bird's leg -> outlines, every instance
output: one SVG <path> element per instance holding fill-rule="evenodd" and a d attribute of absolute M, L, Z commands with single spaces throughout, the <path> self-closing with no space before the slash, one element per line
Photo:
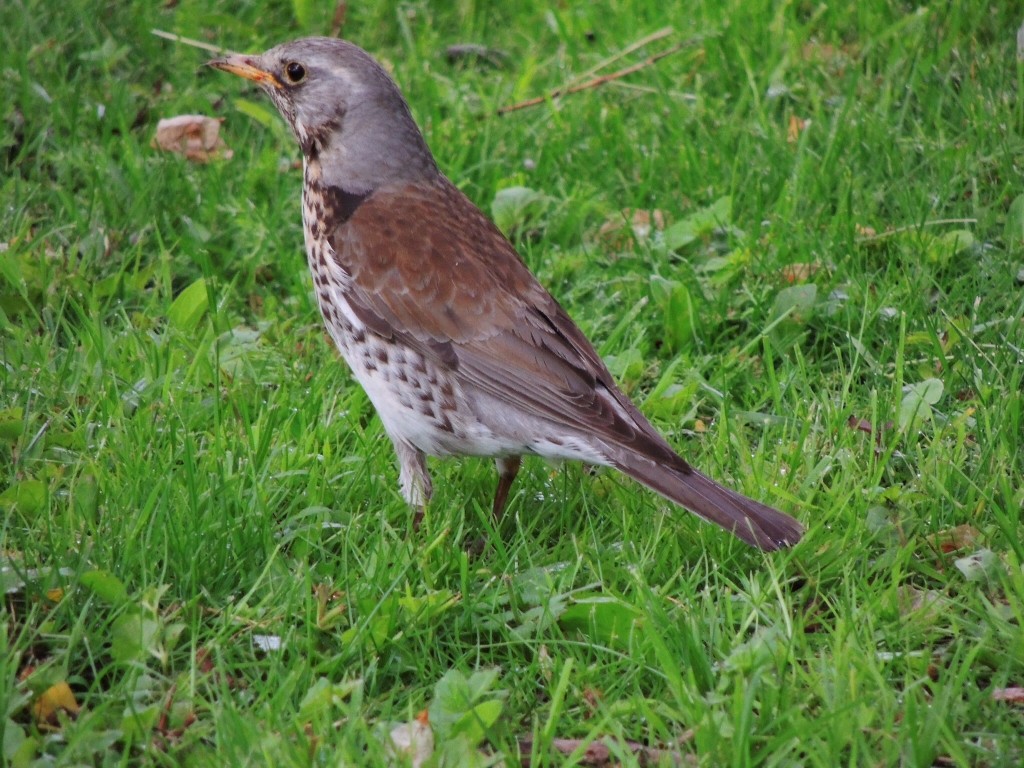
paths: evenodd
<path fill-rule="evenodd" d="M 400 489 L 403 497 L 414 511 L 413 522 L 414 530 L 418 530 L 424 514 L 425 505 L 432 495 L 432 482 L 426 466 L 425 455 L 412 445 L 402 440 L 395 439 L 393 442 L 400 468 Z"/>
<path fill-rule="evenodd" d="M 495 462 L 499 472 L 499 477 L 493 504 L 493 512 L 496 523 L 501 520 L 507 500 L 510 489 L 520 469 L 521 461 L 521 456 L 498 457 Z"/>
<path fill-rule="evenodd" d="M 497 457 L 495 461 L 499 474 L 498 482 L 493 503 L 493 514 L 496 525 L 501 520 L 511 487 L 520 468 L 521 456 Z M 486 536 L 480 536 L 466 546 L 467 553 L 474 558 L 482 554 L 487 544 Z"/>

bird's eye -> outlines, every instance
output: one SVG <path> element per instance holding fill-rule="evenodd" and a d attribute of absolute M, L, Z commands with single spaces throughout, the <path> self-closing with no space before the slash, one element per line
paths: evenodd
<path fill-rule="evenodd" d="M 285 73 L 289 81 L 294 84 L 302 81 L 306 75 L 306 70 L 300 63 L 292 61 L 286 64 L 285 67 Z"/>

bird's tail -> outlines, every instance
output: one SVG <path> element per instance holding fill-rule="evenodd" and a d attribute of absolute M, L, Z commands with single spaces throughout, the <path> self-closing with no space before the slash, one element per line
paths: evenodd
<path fill-rule="evenodd" d="M 800 523 L 780 511 L 746 497 L 717 483 L 690 466 L 680 457 L 669 466 L 633 452 L 619 451 L 610 459 L 613 466 L 659 494 L 732 533 L 747 543 L 766 551 L 771 551 L 798 543 L 805 530 Z"/>

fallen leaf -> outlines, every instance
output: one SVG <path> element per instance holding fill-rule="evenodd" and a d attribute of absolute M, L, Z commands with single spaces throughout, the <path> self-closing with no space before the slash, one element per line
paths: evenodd
<path fill-rule="evenodd" d="M 434 735 L 429 723 L 427 710 L 422 710 L 413 721 L 398 725 L 390 731 L 390 751 L 393 757 L 408 761 L 412 768 L 419 768 L 432 756 L 434 749 Z"/>
<path fill-rule="evenodd" d="M 258 650 L 267 653 L 280 651 L 282 647 L 282 641 L 280 636 L 274 635 L 253 634 L 252 639 L 253 647 Z"/>
<path fill-rule="evenodd" d="M 922 611 L 929 616 L 933 616 L 944 610 L 947 606 L 949 601 L 942 593 L 935 590 L 922 590 L 910 585 L 904 585 L 899 588 L 897 593 L 898 601 L 898 609 L 903 616 Z"/>
<path fill-rule="evenodd" d="M 153 729 L 154 735 L 153 744 L 161 750 L 166 751 L 174 744 L 179 742 L 187 729 L 191 727 L 197 720 L 197 716 L 190 706 L 187 700 L 177 701 L 177 684 L 172 684 L 165 698 L 163 707 Z"/>
<path fill-rule="evenodd" d="M 999 688 L 994 690 L 992 696 L 993 700 L 1020 704 L 1024 704 L 1024 687 L 1010 687 L 1006 688 Z"/>
<path fill-rule="evenodd" d="M 664 212 L 659 209 L 648 210 L 642 209 L 627 208 L 610 215 L 601 225 L 598 232 L 598 238 L 603 244 L 612 249 L 619 250 L 629 247 L 634 242 L 641 242 L 650 239 L 654 233 L 665 229 L 666 221 Z"/>
<path fill-rule="evenodd" d="M 995 578 L 1004 570 L 997 554 L 987 549 L 981 549 L 967 556 L 955 560 L 954 565 L 963 575 L 968 582 L 984 582 Z"/>
<path fill-rule="evenodd" d="M 342 599 L 344 593 L 323 584 L 316 584 L 313 590 L 317 605 L 316 627 L 321 630 L 327 631 L 336 626 L 345 614 L 348 607 Z"/>
<path fill-rule="evenodd" d="M 589 686 L 584 689 L 582 696 L 584 705 L 586 706 L 585 717 L 589 719 L 597 713 L 604 697 L 601 690 Z"/>
<path fill-rule="evenodd" d="M 831 44 L 812 40 L 804 43 L 801 49 L 801 57 L 805 62 L 821 64 L 835 64 L 847 61 L 857 51 L 851 46 L 838 47 Z"/>
<path fill-rule="evenodd" d="M 805 282 L 812 276 L 820 270 L 820 264 L 816 262 L 808 263 L 797 263 L 784 266 L 781 271 L 781 275 L 784 280 L 789 283 Z"/>
<path fill-rule="evenodd" d="M 198 670 L 204 674 L 213 672 L 215 668 L 209 649 L 205 647 L 199 647 L 195 654 L 195 665 Z"/>
<path fill-rule="evenodd" d="M 792 144 L 798 141 L 801 133 L 805 131 L 810 126 L 810 121 L 800 118 L 792 114 L 789 118 L 787 130 L 787 142 Z"/>
<path fill-rule="evenodd" d="M 874 428 L 869 420 L 861 418 L 851 415 L 848 420 L 847 424 L 848 428 L 870 434 L 874 434 Z"/>
<path fill-rule="evenodd" d="M 219 158 L 229 159 L 234 155 L 219 135 L 222 120 L 201 115 L 182 115 L 171 118 L 160 119 L 152 145 L 161 150 L 182 154 L 189 160 L 204 162 Z"/>
<path fill-rule="evenodd" d="M 927 537 L 926 540 L 932 547 L 945 554 L 967 549 L 973 549 L 981 535 L 979 530 L 969 524 L 964 524 L 950 529 L 940 531 Z"/>
<path fill-rule="evenodd" d="M 832 45 L 827 43 L 822 43 L 815 41 L 809 41 L 804 43 L 801 49 L 801 55 L 804 61 L 811 62 L 820 62 L 829 60 L 836 57 L 839 53 L 839 49 Z"/>
<path fill-rule="evenodd" d="M 546 682 L 550 684 L 553 676 L 553 662 L 546 645 L 542 644 L 538 652 L 538 656 L 537 660 L 540 668 L 541 675 Z"/>
<path fill-rule="evenodd" d="M 58 712 L 62 711 L 74 717 L 79 713 L 80 708 L 67 682 L 60 681 L 49 688 L 40 695 L 33 704 L 32 708 L 33 716 L 37 723 L 42 726 L 55 727 L 59 725 Z"/>

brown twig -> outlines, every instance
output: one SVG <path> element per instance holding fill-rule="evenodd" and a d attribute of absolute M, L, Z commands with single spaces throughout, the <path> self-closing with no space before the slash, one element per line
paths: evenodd
<path fill-rule="evenodd" d="M 330 33 L 330 37 L 341 37 L 341 33 L 345 25 L 347 17 L 348 5 L 346 0 L 339 0 L 335 9 L 331 24 Z"/>
<path fill-rule="evenodd" d="M 678 51 L 685 46 L 682 42 L 667 49 L 651 55 L 642 61 L 611 73 L 595 77 L 580 84 L 568 86 L 553 90 L 547 95 L 533 98 L 497 109 L 497 115 L 503 115 L 510 112 L 538 105 L 562 96 L 597 87 L 622 78 L 652 65 L 661 59 Z"/>
<path fill-rule="evenodd" d="M 649 44 L 671 36 L 676 31 L 671 27 L 665 27 L 635 41 L 611 56 L 603 60 L 585 72 L 578 75 L 564 84 L 563 88 L 571 87 L 577 83 L 594 77 L 599 71 L 603 70 L 641 48 Z"/>

